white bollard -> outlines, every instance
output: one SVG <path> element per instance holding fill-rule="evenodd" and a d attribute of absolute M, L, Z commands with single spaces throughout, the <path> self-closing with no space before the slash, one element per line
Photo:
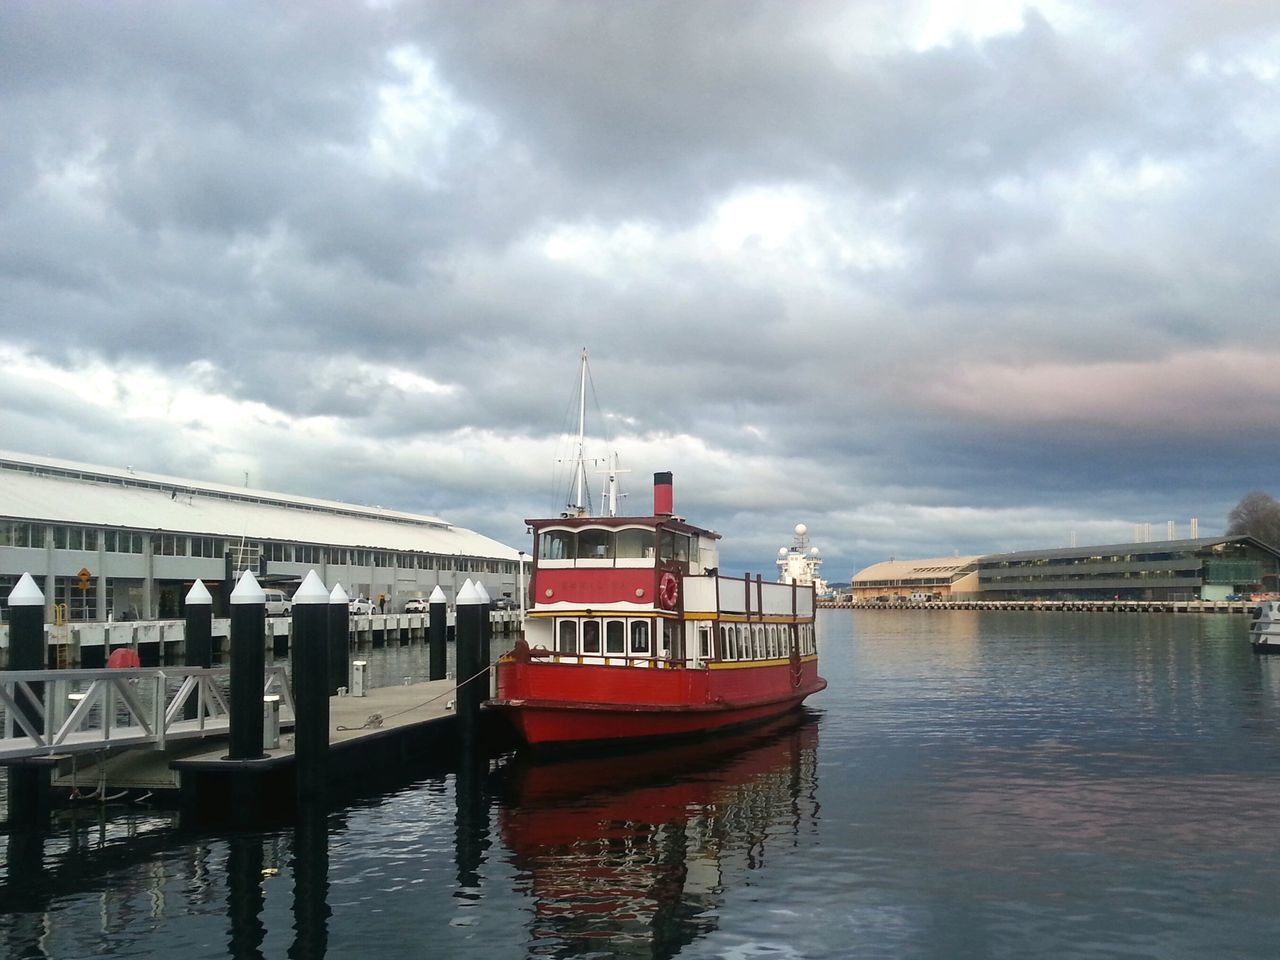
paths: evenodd
<path fill-rule="evenodd" d="M 275 694 L 268 694 L 263 697 L 264 708 L 263 717 L 263 744 L 265 749 L 274 749 L 279 747 L 280 741 L 280 696 Z"/>
<path fill-rule="evenodd" d="M 353 697 L 366 697 L 366 675 L 367 661 L 360 660 L 352 661 L 352 682 L 350 695 Z"/>

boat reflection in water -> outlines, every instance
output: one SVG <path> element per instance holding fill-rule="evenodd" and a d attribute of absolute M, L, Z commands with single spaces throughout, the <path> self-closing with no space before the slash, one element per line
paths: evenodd
<path fill-rule="evenodd" d="M 667 957 L 717 927 L 722 896 L 750 871 L 767 868 L 770 859 L 807 843 L 818 818 L 816 779 L 818 728 L 815 716 L 800 710 L 769 725 L 741 733 L 626 755 L 555 761 L 518 757 L 503 771 L 500 830 L 511 859 L 534 902 L 529 952 L 533 956 L 571 956 L 603 951 L 611 956 Z"/>

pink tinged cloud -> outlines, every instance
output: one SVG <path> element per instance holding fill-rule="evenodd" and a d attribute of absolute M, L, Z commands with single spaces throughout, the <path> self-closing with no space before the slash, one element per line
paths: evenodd
<path fill-rule="evenodd" d="M 1181 432 L 1253 429 L 1273 431 L 1280 422 L 1280 378 L 1270 375 L 1278 366 L 1276 356 L 1261 349 L 1228 348 L 1175 354 L 1144 360 L 1085 363 L 1045 362 L 1016 365 L 967 364 L 945 371 L 928 382 L 918 397 L 924 407 L 968 419 L 1027 425 L 1089 425 L 1103 428 Z"/>

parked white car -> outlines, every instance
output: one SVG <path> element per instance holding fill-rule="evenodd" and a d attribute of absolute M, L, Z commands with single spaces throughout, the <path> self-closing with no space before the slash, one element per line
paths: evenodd
<path fill-rule="evenodd" d="M 349 613 L 355 615 L 367 615 L 380 613 L 377 606 L 373 602 L 366 598 L 360 597 L 349 600 Z"/>
<path fill-rule="evenodd" d="M 406 602 L 404 609 L 404 613 L 429 613 L 429 602 L 427 598 L 413 598 Z"/>
<path fill-rule="evenodd" d="M 265 616 L 287 616 L 291 615 L 292 604 L 289 596 L 284 590 L 273 588 L 267 588 L 263 590 L 265 597 Z"/>

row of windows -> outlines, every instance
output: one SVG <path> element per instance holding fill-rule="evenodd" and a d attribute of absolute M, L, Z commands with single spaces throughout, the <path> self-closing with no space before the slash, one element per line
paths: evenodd
<path fill-rule="evenodd" d="M 647 657 L 655 654 L 652 641 L 655 632 L 654 621 L 642 618 L 561 618 L 556 621 L 556 650 L 559 654 Z M 789 626 L 777 624 L 721 624 L 720 629 L 720 658 L 731 661 L 784 658 L 790 655 Z M 682 656 L 683 624 L 679 621 L 664 619 L 659 621 L 657 657 Z M 697 656 L 702 659 L 711 658 L 711 624 L 699 623 L 696 627 Z M 797 628 L 800 654 L 810 655 L 816 652 L 812 624 L 798 624 Z"/>
<path fill-rule="evenodd" d="M 727 660 L 779 659 L 790 655 L 789 626 L 784 624 L 722 624 L 720 628 L 721 658 Z M 810 655 L 816 652 L 812 624 L 798 624 L 795 628 L 798 632 L 799 651 L 801 655 Z"/>
<path fill-rule="evenodd" d="M 134 531 L 73 526 L 48 526 L 24 521 L 0 523 L 0 547 L 45 548 L 47 530 L 55 549 L 143 555 L 146 539 L 150 535 L 154 556 L 222 559 L 230 550 L 236 568 L 255 568 L 259 554 L 269 561 L 363 566 L 396 567 L 403 569 L 440 570 L 514 575 L 517 571 L 516 562 L 413 553 L 274 542 L 228 542 L 223 538 L 164 533 L 150 534 Z"/>
<path fill-rule="evenodd" d="M 1112 571 L 1089 574 L 1068 574 L 1064 572 L 1027 575 L 996 575 L 984 574 L 980 576 L 980 585 L 1023 583 L 1040 584 L 1046 583 L 1107 582 L 1122 580 L 1162 580 L 1183 578 L 1198 579 L 1201 571 L 1191 570 L 1156 570 L 1154 571 Z"/>
<path fill-rule="evenodd" d="M 539 533 L 539 558 L 546 560 L 575 560 L 652 559 L 655 555 L 655 543 L 659 560 L 696 563 L 698 558 L 698 542 L 696 537 L 667 530 L 657 531 L 647 528 L 624 528 L 617 530 L 602 528 L 585 528 L 574 531 L 548 530 Z"/>

